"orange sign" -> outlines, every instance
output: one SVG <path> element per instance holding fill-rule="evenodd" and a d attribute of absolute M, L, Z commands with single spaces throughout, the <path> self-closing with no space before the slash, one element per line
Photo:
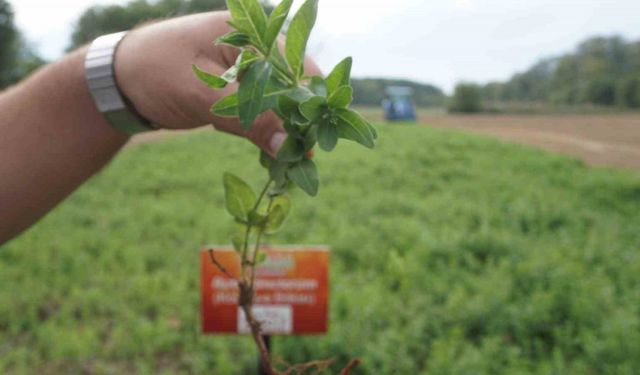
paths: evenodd
<path fill-rule="evenodd" d="M 256 293 L 253 310 L 257 319 L 262 322 L 264 334 L 296 335 L 307 334 L 319 334 L 327 332 L 328 284 L 329 252 L 327 247 L 290 247 L 262 247 L 267 255 L 266 260 L 257 267 L 256 280 Z M 201 302 L 203 333 L 233 334 L 250 332 L 243 313 L 238 304 L 238 287 L 235 281 L 219 269 L 210 259 L 209 250 L 213 249 L 215 258 L 234 278 L 240 275 L 240 257 L 232 248 L 213 247 L 201 250 Z"/>

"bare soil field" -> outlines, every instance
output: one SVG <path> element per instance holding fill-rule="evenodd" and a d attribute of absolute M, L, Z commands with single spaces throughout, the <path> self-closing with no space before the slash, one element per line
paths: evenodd
<path fill-rule="evenodd" d="M 579 157 L 589 164 L 640 170 L 640 115 L 549 115 L 478 115 L 474 116 L 421 116 L 420 122 L 437 128 L 450 128 L 495 136 L 502 139 L 536 146 L 549 151 Z"/>

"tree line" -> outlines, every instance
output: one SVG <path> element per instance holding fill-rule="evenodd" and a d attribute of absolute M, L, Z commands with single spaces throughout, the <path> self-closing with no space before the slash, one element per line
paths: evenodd
<path fill-rule="evenodd" d="M 15 25 L 13 7 L 5 0 L 0 0 L 0 89 L 8 86 L 16 82 L 33 71 L 43 63 L 42 59 L 38 57 L 26 42 L 23 36 Z"/>
<path fill-rule="evenodd" d="M 462 112 L 473 112 L 482 107 L 480 101 L 484 102 L 485 109 L 499 103 L 540 103 L 559 106 L 593 105 L 630 108 L 640 108 L 640 41 L 628 41 L 619 36 L 591 38 L 579 44 L 573 52 L 556 57 L 541 60 L 524 72 L 516 74 L 506 82 L 493 82 L 483 85 L 476 85 L 468 83 L 460 84 L 456 89 L 451 101 L 450 110 Z"/>

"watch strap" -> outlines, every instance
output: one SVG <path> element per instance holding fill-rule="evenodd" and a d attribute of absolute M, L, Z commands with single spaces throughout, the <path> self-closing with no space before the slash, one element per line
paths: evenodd
<path fill-rule="evenodd" d="M 135 134 L 155 130 L 152 124 L 137 112 L 135 108 L 120 90 L 116 81 L 114 65 L 117 47 L 127 32 L 121 32 L 113 34 L 102 36 L 94 40 L 90 47 L 85 60 L 85 69 L 87 82 L 92 96 L 98 109 L 113 127 L 127 134 Z"/>

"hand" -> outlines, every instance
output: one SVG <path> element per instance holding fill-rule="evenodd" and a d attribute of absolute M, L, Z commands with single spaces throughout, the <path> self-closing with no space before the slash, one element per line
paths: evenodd
<path fill-rule="evenodd" d="M 189 129 L 213 123 L 216 129 L 245 137 L 261 148 L 274 156 L 286 137 L 279 118 L 272 112 L 265 113 L 258 118 L 251 131 L 246 132 L 242 129 L 238 120 L 234 118 L 221 118 L 213 115 L 208 111 L 213 103 L 237 90 L 237 84 L 232 84 L 221 90 L 212 90 L 196 78 L 191 69 L 193 63 L 209 72 L 220 75 L 235 63 L 239 50 L 229 46 L 218 46 L 213 43 L 216 39 L 232 30 L 225 22 L 231 18 L 227 12 L 213 12 L 182 17 L 148 25 L 134 30 L 125 37 L 118 49 L 115 66 L 118 83 L 124 93 L 142 115 L 160 127 L 168 129 Z M 319 68 L 309 59 L 306 63 L 308 74 L 319 75 Z"/>

